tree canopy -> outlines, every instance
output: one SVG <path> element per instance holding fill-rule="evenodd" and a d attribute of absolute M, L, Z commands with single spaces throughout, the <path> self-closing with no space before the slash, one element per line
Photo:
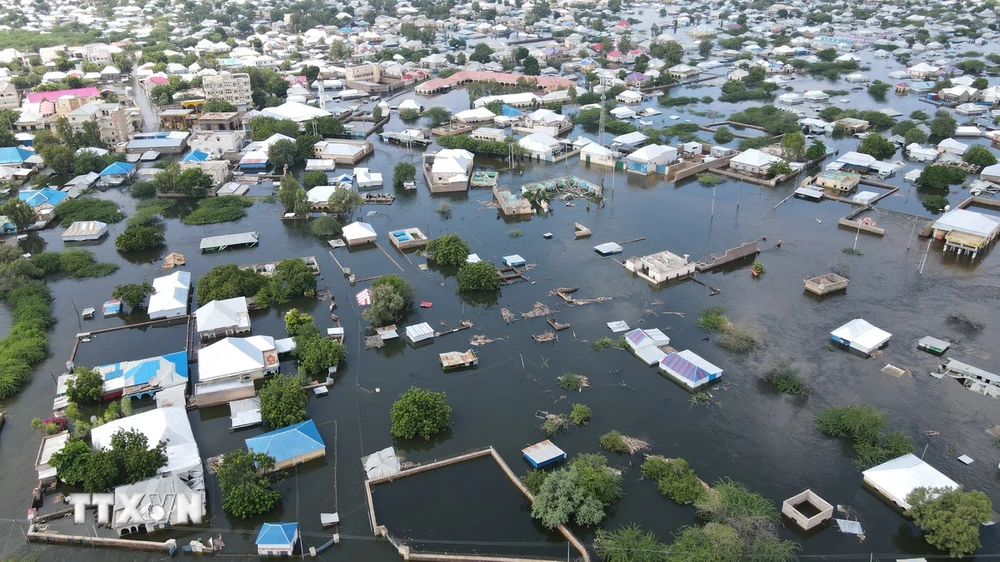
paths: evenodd
<path fill-rule="evenodd" d="M 427 251 L 439 265 L 460 267 L 466 263 L 469 253 L 468 244 L 456 234 L 446 234 L 430 241 L 427 246 Z"/>
<path fill-rule="evenodd" d="M 428 439 L 451 426 L 450 417 L 452 410 L 447 403 L 447 398 L 444 392 L 438 393 L 415 387 L 411 387 L 392 405 L 390 413 L 392 435 L 406 439 L 411 439 L 419 436 L 424 439 Z"/>
<path fill-rule="evenodd" d="M 161 229 L 153 226 L 146 226 L 136 225 L 127 227 L 115 240 L 115 244 L 118 250 L 126 253 L 150 250 L 165 245 L 165 238 Z"/>
<path fill-rule="evenodd" d="M 878 133 L 870 133 L 862 140 L 858 148 L 858 152 L 870 155 L 880 160 L 885 160 L 892 157 L 896 151 L 896 145 Z"/>
<path fill-rule="evenodd" d="M 73 402 L 77 404 L 87 404 L 99 402 L 104 397 L 103 386 L 104 378 L 98 370 L 80 366 L 73 368 L 73 376 L 67 383 L 66 395 Z"/>
<path fill-rule="evenodd" d="M 981 491 L 964 492 L 962 488 L 953 489 L 920 487 L 914 490 L 907 496 L 907 502 L 912 506 L 908 513 L 913 517 L 914 521 L 925 533 L 924 537 L 929 544 L 947 552 L 950 556 L 960 558 L 967 554 L 972 554 L 981 547 L 979 526 L 991 520 L 992 505 L 988 497 Z"/>
<path fill-rule="evenodd" d="M 113 298 L 120 299 L 128 308 L 134 308 L 140 305 L 148 296 L 152 295 L 155 291 L 154 287 L 146 280 L 140 283 L 119 284 L 115 286 L 112 295 Z"/>
<path fill-rule="evenodd" d="M 498 272 L 492 263 L 487 261 L 482 261 L 475 263 L 467 263 L 460 268 L 456 276 L 458 283 L 458 290 L 463 292 L 470 291 L 496 291 L 500 289 L 501 281 Z"/>
<path fill-rule="evenodd" d="M 280 492 L 272 488 L 272 479 L 270 475 L 275 463 L 274 458 L 266 454 L 249 452 L 238 449 L 225 454 L 216 472 L 222 495 L 222 507 L 227 513 L 245 519 L 268 512 L 276 506 L 281 498 Z"/>
<path fill-rule="evenodd" d="M 989 166 L 997 163 L 997 158 L 986 146 L 980 145 L 974 145 L 969 148 L 963 156 L 963 160 L 968 163 L 976 166 L 983 167 Z"/>
<path fill-rule="evenodd" d="M 273 429 L 280 428 L 307 420 L 308 416 L 306 411 L 307 395 L 303 388 L 301 379 L 297 376 L 278 374 L 263 384 L 259 393 L 261 404 L 261 416 L 267 426 Z"/>
<path fill-rule="evenodd" d="M 582 454 L 576 456 L 567 467 L 550 473 L 542 484 L 532 503 L 532 517 L 538 520 L 549 529 L 571 521 L 580 526 L 592 526 L 601 522 L 605 516 L 604 508 L 618 500 L 621 495 L 621 475 L 608 470 L 607 459 L 601 454 Z"/>

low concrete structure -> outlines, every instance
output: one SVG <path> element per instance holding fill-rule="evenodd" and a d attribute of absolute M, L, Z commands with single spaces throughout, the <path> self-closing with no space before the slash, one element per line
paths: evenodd
<path fill-rule="evenodd" d="M 786 500 L 782 504 L 782 514 L 790 519 L 801 529 L 808 531 L 822 524 L 833 517 L 833 506 L 815 493 L 808 489 Z M 803 507 L 809 507 L 805 513 Z M 807 513 L 814 513 L 808 516 Z"/>
<path fill-rule="evenodd" d="M 847 289 L 848 283 L 848 279 L 835 273 L 829 273 L 805 280 L 805 289 L 810 292 L 821 296 L 829 293 Z"/>
<path fill-rule="evenodd" d="M 628 258 L 624 264 L 625 269 L 654 284 L 661 284 L 674 279 L 686 278 L 695 272 L 695 264 L 690 262 L 687 255 L 679 256 L 668 251 L 663 251 L 649 255 Z"/>
<path fill-rule="evenodd" d="M 478 365 L 478 358 L 474 351 L 470 349 L 465 352 L 461 352 L 455 351 L 440 353 L 438 358 L 444 371 L 475 366 Z"/>
<path fill-rule="evenodd" d="M 421 248 L 427 245 L 428 239 L 424 233 L 418 228 L 413 227 L 404 229 L 389 231 L 389 237 L 390 241 L 397 249 L 402 250 L 417 248 Z"/>
<path fill-rule="evenodd" d="M 530 216 L 535 212 L 530 202 L 525 198 L 517 194 L 515 194 L 505 187 L 493 187 L 493 194 L 494 198 L 497 203 L 502 214 L 506 216 Z"/>
<path fill-rule="evenodd" d="M 860 182 L 861 176 L 854 173 L 836 170 L 827 170 L 822 172 L 817 176 L 815 181 L 816 185 L 825 189 L 830 189 L 848 193 L 856 189 Z"/>

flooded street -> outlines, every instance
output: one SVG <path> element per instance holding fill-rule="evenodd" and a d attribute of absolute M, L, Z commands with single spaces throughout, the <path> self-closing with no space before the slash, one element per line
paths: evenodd
<path fill-rule="evenodd" d="M 359 278 L 400 273 L 433 308 L 412 310 L 401 325 L 426 322 L 443 331 L 469 319 L 474 328 L 441 337 L 417 350 L 398 340 L 377 351 L 363 349 L 364 322 L 353 296 L 368 283 L 351 287 L 305 221 L 280 221 L 280 204 L 257 202 L 239 222 L 195 227 L 167 220 L 167 246 L 155 257 L 181 251 L 194 278 L 223 263 L 249 264 L 300 256 L 316 256 L 347 333 L 348 359 L 328 397 L 310 397 L 308 409 L 326 443 L 327 459 L 301 465 L 281 484 L 282 504 L 264 517 L 244 521 L 223 514 L 215 477 L 207 478 L 211 529 L 179 529 L 160 536 L 187 540 L 223 534 L 227 554 L 250 552 L 261 522 L 300 521 L 305 546 L 318 546 L 330 539 L 319 523 L 319 512 L 340 512 L 342 543 L 320 555 L 320 559 L 393 561 L 401 559 L 388 542 L 371 540 L 360 457 L 392 445 L 408 461 L 425 462 L 492 445 L 519 475 L 529 469 L 519 450 L 544 438 L 534 412 L 568 413 L 572 403 L 586 403 L 595 413 L 589 425 L 557 434 L 552 440 L 570 455 L 600 451 L 597 437 L 612 429 L 650 441 L 653 454 L 685 458 L 706 482 L 729 476 L 778 503 L 808 487 L 832 504 L 849 506 L 865 528 L 865 542 L 831 528 L 805 537 L 785 528 L 783 536 L 800 540 L 803 554 L 890 558 L 934 554 L 914 526 L 863 487 L 848 443 L 821 435 L 812 420 L 826 406 L 867 402 L 885 411 L 891 428 L 912 436 L 916 454 L 967 488 L 981 490 L 1000 503 L 996 464 L 1000 455 L 984 430 L 1000 422 L 1000 402 L 967 391 L 954 381 L 929 377 L 939 360 L 916 349 L 918 339 L 929 334 L 955 343 L 947 355 L 991 371 L 998 371 L 1000 252 L 995 246 L 975 262 L 941 252 L 941 242 L 932 242 L 922 274 L 918 273 L 928 241 L 910 233 L 931 217 L 902 176 L 915 165 L 909 164 L 886 182 L 904 187 L 869 215 L 887 232 L 882 238 L 837 227 L 837 220 L 852 210 L 847 204 L 792 199 L 774 208 L 798 186 L 794 180 L 769 189 L 729 179 L 712 190 L 690 180 L 676 185 L 581 165 L 577 157 L 558 164 L 520 162 L 510 171 L 498 160 L 476 157 L 476 167 L 500 169 L 500 184 L 518 190 L 522 184 L 572 174 L 605 186 L 609 205 L 600 209 L 555 201 L 552 214 L 514 223 L 499 219 L 489 189 L 473 189 L 465 196 L 432 197 L 421 178 L 416 193 L 399 192 L 392 206 L 364 206 L 358 218 L 374 225 L 381 244 L 405 270 L 401 273 L 379 249 L 336 250 L 337 258 Z M 113 239 L 124 227 L 120 222 L 100 245 L 89 247 L 100 261 L 113 261 L 123 267 L 111 278 L 50 281 L 58 323 L 50 333 L 50 357 L 19 396 L 2 406 L 8 420 L 0 441 L 0 502 L 4 519 L 24 519 L 36 481 L 33 465 L 41 435 L 27 427 L 32 417 L 46 417 L 56 388 L 50 373 L 61 374 L 77 333 L 123 324 L 124 317 L 79 322 L 77 310 L 102 305 L 115 285 L 163 275 L 159 263 L 129 263 L 115 251 Z M 514 491 L 490 489 L 494 474 L 447 478 L 444 473 L 421 479 L 425 486 L 402 498 L 403 484 L 386 489 L 384 518 L 395 536 L 461 552 L 467 545 L 435 541 L 551 542 L 556 539 L 535 524 Z M 534 266 L 527 282 L 505 286 L 495 298 L 457 295 L 454 271 L 416 267 L 425 259 L 409 254 L 410 262 L 390 248 L 388 231 L 417 226 L 429 236 L 458 233 L 481 258 L 499 264 L 502 256 L 518 253 Z M 665 331 L 676 349 L 690 349 L 724 369 L 721 383 L 711 388 L 716 404 L 692 407 L 687 392 L 623 350 L 593 351 L 589 342 L 612 334 L 605 323 L 616 320 Z M 752 279 L 746 262 L 697 277 L 720 293 L 689 280 L 654 288 L 592 250 L 597 243 L 635 240 L 616 259 L 667 250 L 697 261 L 758 238 L 767 274 Z M 610 509 L 604 529 L 635 522 L 664 540 L 697 521 L 693 510 L 660 497 L 653 482 L 640 480 L 639 457 L 609 456 L 612 465 L 625 470 L 622 499 Z M 389 432 L 391 403 L 411 385 L 447 393 L 454 427 L 431 442 L 392 439 Z M 699 309 L 721 305 L 730 319 L 762 331 L 766 345 L 750 354 L 730 354 L 694 325 Z M 260 428 L 230 432 L 228 407 L 216 407 L 189 413 L 203 459 L 238 448 Z M 882 357 L 867 359 L 827 347 L 830 331 L 859 316 L 894 335 Z M 184 337 L 159 337 L 156 329 L 132 333 L 99 352 L 127 359 L 180 350 Z M 325 302 L 310 299 L 253 313 L 253 333 L 285 338 L 283 314 L 293 306 L 313 314 L 321 330 L 331 325 Z M 813 389 L 807 399 L 779 395 L 758 378 L 782 360 L 792 362 Z M 44 559 L 120 561 L 152 558 L 122 551 L 34 545 L 25 550 Z M 531 336 L 549 329 L 543 317 L 506 324 L 498 311 L 528 312 L 537 301 L 559 310 L 554 317 L 572 325 L 554 343 L 536 343 Z M 393 165 L 405 160 L 420 168 L 421 151 L 387 144 L 374 137 L 375 155 L 361 164 L 383 174 L 390 191 Z M 250 231 L 260 232 L 260 247 L 206 255 L 197 253 L 201 237 Z M 469 349 L 469 338 L 478 333 L 498 340 L 477 349 L 478 369 L 442 373 L 437 353 Z M 803 279 L 837 269 L 851 278 L 847 292 L 818 299 L 803 290 Z M 757 102 L 665 108 L 654 124 L 716 121 L 684 110 L 731 112 Z M 61 250 L 60 229 L 48 229 L 24 241 L 27 251 Z M 580 286 L 576 298 L 615 297 L 608 302 L 572 307 L 548 293 L 566 286 Z M 460 90 L 430 99 L 406 94 L 426 106 L 468 107 L 467 92 Z M 575 394 L 560 389 L 555 378 L 569 371 L 590 377 L 590 386 Z M 981 333 L 962 332 L 946 317 L 963 310 L 986 323 Z M 906 115 L 918 108 L 933 114 L 934 106 L 889 94 L 889 105 Z M 672 90 L 670 96 L 718 96 L 718 83 Z M 847 88 L 844 83 L 796 77 L 794 89 Z M 1000 551 L 996 527 L 982 528 L 983 553 Z M 24 545 L 18 530 L 0 527 L 8 553 Z M 850 108 L 883 108 L 863 92 L 852 92 Z M 440 502 L 453 508 L 436 510 L 432 522 L 420 521 L 419 505 Z M 857 147 L 857 139 L 822 140 L 842 153 Z M 113 190 L 101 195 L 119 202 L 130 215 L 135 201 Z M 493 502 L 503 515 L 470 522 L 467 512 L 490 512 Z M 887 362 L 913 373 L 897 378 L 878 372 Z M 575 241 L 573 223 L 589 226 L 594 236 Z M 60 532 L 86 534 L 64 519 L 51 524 Z M 882 65 L 900 65 L 877 60 L 868 74 L 884 80 Z M 450 219 L 434 212 L 443 199 L 453 205 Z M 0 327 L 10 329 L 9 308 L 2 307 Z M 395 113 L 385 131 L 405 129 Z M 574 529 L 585 543 L 593 543 L 593 531 Z M 967 467 L 956 459 L 963 453 L 977 460 Z M 844 254 L 856 239 L 861 255 Z M 953 206 L 966 198 L 965 191 L 950 196 Z M 560 548 L 535 546 L 558 558 Z M 81 357 L 98 355 L 82 346 Z M 85 346 L 103 346 L 100 336 Z M 145 321 L 141 312 L 126 321 Z"/>

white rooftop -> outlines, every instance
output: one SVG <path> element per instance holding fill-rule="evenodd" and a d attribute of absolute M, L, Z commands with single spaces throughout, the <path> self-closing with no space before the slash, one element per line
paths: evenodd
<path fill-rule="evenodd" d="M 913 490 L 920 487 L 957 489 L 958 484 L 936 469 L 921 459 L 912 454 L 908 454 L 901 457 L 891 460 L 867 470 L 862 473 L 864 482 L 873 487 L 887 499 L 907 511 L 911 506 L 905 499 Z"/>

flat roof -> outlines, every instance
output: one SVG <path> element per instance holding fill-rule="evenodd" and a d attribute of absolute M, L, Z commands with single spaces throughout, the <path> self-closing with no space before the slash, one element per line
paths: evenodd
<path fill-rule="evenodd" d="M 256 232 L 244 232 L 246 233 L 233 234 L 209 237 L 203 238 L 200 243 L 200 249 L 213 248 L 223 246 L 257 243 L 259 240 L 259 234 Z"/>

